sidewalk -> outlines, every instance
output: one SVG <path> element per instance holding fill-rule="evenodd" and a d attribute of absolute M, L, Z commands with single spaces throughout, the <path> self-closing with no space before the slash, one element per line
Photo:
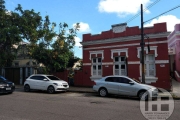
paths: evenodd
<path fill-rule="evenodd" d="M 180 82 L 176 81 L 177 80 L 172 79 L 172 94 L 176 95 L 174 97 L 180 98 Z"/>

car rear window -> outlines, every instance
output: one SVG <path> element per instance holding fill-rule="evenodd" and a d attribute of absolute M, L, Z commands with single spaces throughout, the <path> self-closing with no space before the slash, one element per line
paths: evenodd
<path fill-rule="evenodd" d="M 54 76 L 46 76 L 51 80 L 60 80 L 60 79 Z"/>

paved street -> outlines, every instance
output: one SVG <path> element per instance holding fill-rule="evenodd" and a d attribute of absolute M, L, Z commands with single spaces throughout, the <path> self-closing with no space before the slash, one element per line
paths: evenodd
<path fill-rule="evenodd" d="M 146 120 L 141 113 L 139 106 L 139 100 L 136 98 L 132 98 L 116 96 L 111 96 L 107 98 L 103 98 L 99 97 L 96 93 L 76 93 L 68 92 L 64 93 L 48 94 L 45 92 L 38 91 L 26 93 L 19 89 L 12 94 L 0 95 L 0 110 L 1 108 L 0 116 L 0 120 L 121 120 L 119 119 L 128 120 Z M 179 114 L 180 104 L 179 106 L 180 101 L 175 101 L 175 110 L 173 114 L 170 119 L 173 120 L 179 120 L 180 118 Z"/>

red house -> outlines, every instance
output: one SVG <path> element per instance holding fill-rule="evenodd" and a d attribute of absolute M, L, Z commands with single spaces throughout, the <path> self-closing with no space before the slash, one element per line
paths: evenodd
<path fill-rule="evenodd" d="M 141 39 L 141 29 L 137 26 L 132 27 L 128 27 L 127 24 L 117 24 L 112 26 L 112 30 L 104 31 L 100 34 L 93 35 L 89 34 L 84 34 L 82 42 L 81 42 L 83 50 L 83 70 L 85 74 L 83 74 L 83 80 L 85 86 L 93 86 L 93 81 L 98 79 L 104 76 L 113 75 L 123 75 L 131 77 L 141 81 L 141 74 L 142 76 L 141 70 L 140 55 L 141 49 L 140 45 Z M 169 77 L 169 65 L 168 50 L 167 37 L 170 33 L 167 30 L 166 23 L 158 23 L 151 27 L 144 27 L 144 33 L 147 38 L 144 38 L 145 44 L 144 52 L 145 66 L 145 83 L 150 84 L 154 86 L 170 90 L 171 88 Z M 148 51 L 148 43 L 150 46 L 150 51 Z"/>

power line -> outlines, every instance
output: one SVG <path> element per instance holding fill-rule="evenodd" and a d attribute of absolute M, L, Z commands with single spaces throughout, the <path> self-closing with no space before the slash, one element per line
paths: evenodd
<path fill-rule="evenodd" d="M 159 2 L 161 0 L 156 0 L 156 1 L 149 5 L 148 7 L 143 10 L 143 12 L 147 11 L 147 10 Z M 140 11 L 139 13 L 138 13 L 127 21 L 125 22 L 128 23 L 138 17 L 141 13 Z"/>
<path fill-rule="evenodd" d="M 159 15 L 148 20 L 142 23 L 145 23 L 154 19 L 160 16 L 162 16 L 162 15 L 167 13 L 173 10 L 178 8 L 179 6 L 180 8 L 180 5 L 179 5 L 175 7 Z"/>

